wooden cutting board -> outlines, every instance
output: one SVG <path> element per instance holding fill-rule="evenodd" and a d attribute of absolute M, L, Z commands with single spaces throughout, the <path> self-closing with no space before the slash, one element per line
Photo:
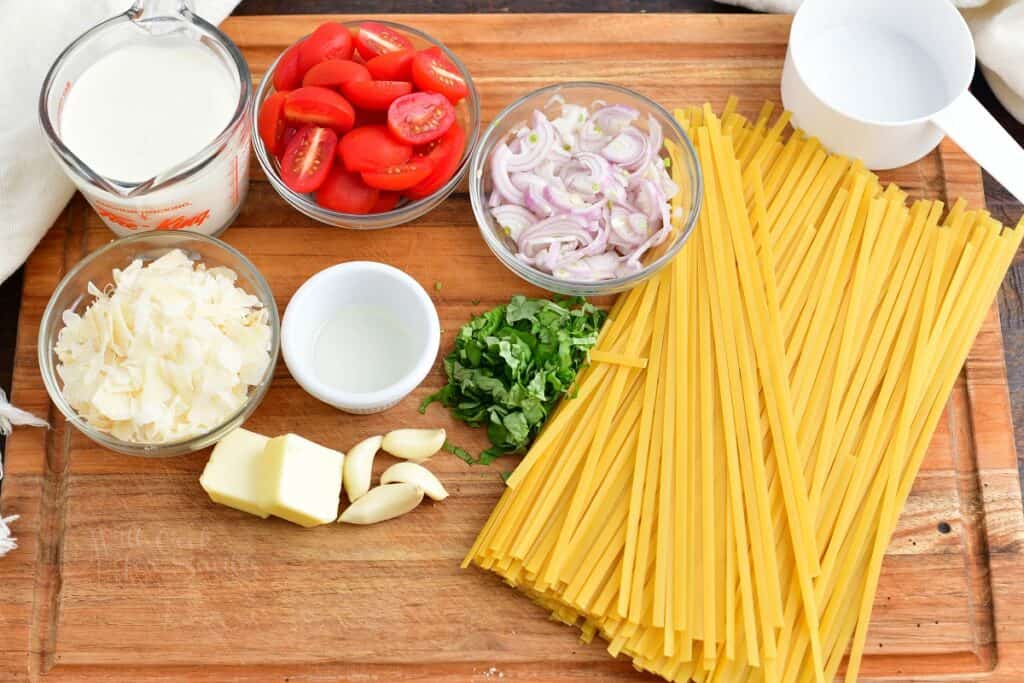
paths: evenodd
<path fill-rule="evenodd" d="M 486 469 L 442 455 L 432 463 L 453 495 L 442 504 L 428 504 L 399 521 L 368 528 L 328 526 L 306 531 L 279 520 L 260 520 L 210 503 L 196 482 L 208 453 L 163 460 L 134 459 L 100 449 L 63 423 L 49 403 L 36 366 L 36 335 L 43 307 L 61 275 L 87 253 L 112 237 L 80 197 L 68 207 L 27 264 L 12 398 L 24 408 L 50 416 L 53 431 L 19 429 L 9 441 L 2 510 L 17 515 L 18 549 L 0 562 L 0 680 L 205 680 L 561 681 L 650 679 L 597 646 L 578 644 L 575 631 L 549 621 L 541 610 L 488 574 L 457 566 L 502 490 L 497 470 L 512 468 L 514 459 Z M 1024 678 L 1024 529 L 998 320 L 993 310 L 967 361 L 887 555 L 871 628 L 863 676 L 910 680 L 982 678 L 1009 682 Z M 398 16 L 445 41 L 467 62 L 481 91 L 485 121 L 526 90 L 567 79 L 605 80 L 634 88 L 671 107 L 708 100 L 720 108 L 730 92 L 742 96 L 744 113 L 754 113 L 764 99 L 776 100 L 789 19 L 769 16 L 653 15 Z M 502 268 L 480 240 L 464 190 L 410 228 L 359 233 L 317 225 L 284 205 L 261 176 L 255 178 L 242 213 L 224 238 L 247 254 L 270 281 L 282 311 L 300 282 L 324 267 L 353 258 L 386 261 L 407 271 L 427 288 L 439 306 L 447 350 L 458 327 L 472 315 L 519 293 L 540 294 Z M 305 394 L 279 363 L 272 389 L 247 426 L 270 435 L 292 431 L 344 450 L 365 436 L 398 426 L 447 426 L 455 441 L 471 448 L 484 445 L 483 435 L 453 423 L 437 405 L 420 417 L 415 406 L 444 381 L 438 366 L 411 398 L 382 415 L 357 417 L 339 413 Z M 918 164 L 883 175 L 918 196 L 983 200 L 980 172 L 954 145 L 948 143 Z M 242 47 L 258 79 L 280 49 L 324 20 L 324 16 L 230 18 L 224 28 Z"/>

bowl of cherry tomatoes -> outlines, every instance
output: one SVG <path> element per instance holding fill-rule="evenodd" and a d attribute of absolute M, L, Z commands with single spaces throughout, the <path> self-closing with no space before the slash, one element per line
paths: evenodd
<path fill-rule="evenodd" d="M 446 46 L 414 28 L 388 21 L 326 22 L 282 52 L 264 75 L 254 99 L 252 140 L 258 161 L 274 189 L 296 210 L 323 223 L 355 229 L 374 229 L 396 226 L 413 220 L 432 210 L 453 192 L 468 170 L 470 156 L 480 134 L 480 102 L 468 70 Z"/>

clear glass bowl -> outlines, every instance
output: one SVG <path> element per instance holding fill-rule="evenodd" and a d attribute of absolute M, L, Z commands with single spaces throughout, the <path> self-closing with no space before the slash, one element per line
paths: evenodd
<path fill-rule="evenodd" d="M 398 23 L 373 19 L 377 23 L 391 27 L 409 38 L 417 50 L 435 46 L 440 48 L 460 72 L 468 87 L 470 93 L 455 107 L 456 119 L 466 133 L 465 148 L 458 168 L 450 180 L 433 194 L 420 200 L 402 203 L 391 211 L 374 214 L 352 214 L 335 211 L 319 206 L 309 194 L 297 193 L 286 186 L 280 178 L 278 160 L 268 152 L 257 131 L 258 110 L 263 101 L 275 91 L 272 82 L 274 72 L 284 52 L 278 56 L 264 75 L 254 98 L 252 114 L 252 144 L 259 163 L 273 188 L 291 206 L 307 216 L 326 224 L 353 229 L 377 229 L 397 226 L 414 220 L 434 209 L 452 193 L 464 177 L 469 167 L 469 160 L 480 134 L 480 112 L 479 97 L 469 71 L 456 55 L 443 44 L 417 29 Z M 350 29 L 358 27 L 363 21 L 341 22 Z M 302 43 L 306 36 L 292 44 Z"/>
<path fill-rule="evenodd" d="M 596 296 L 623 292 L 651 278 L 675 256 L 689 238 L 699 213 L 702 194 L 702 175 L 693 146 L 687 135 L 666 110 L 654 101 L 634 91 L 611 84 L 592 82 L 570 82 L 550 86 L 531 92 L 506 107 L 491 123 L 473 154 L 470 164 L 469 190 L 474 214 L 484 239 L 491 250 L 504 265 L 528 282 L 547 290 L 567 295 Z M 491 216 L 486 203 L 492 187 L 489 164 L 493 148 L 502 140 L 508 141 L 536 109 L 558 116 L 558 96 L 568 103 L 589 107 L 598 99 L 609 105 L 626 105 L 640 111 L 640 118 L 633 124 L 646 133 L 648 113 L 661 125 L 665 139 L 674 142 L 681 151 L 686 170 L 680 183 L 683 216 L 680 226 L 669 239 L 645 255 L 643 270 L 623 277 L 595 282 L 574 281 L 554 277 L 533 267 L 517 258 L 515 243 Z"/>
<path fill-rule="evenodd" d="M 230 431 L 243 424 L 261 402 L 271 382 L 280 347 L 280 320 L 276 304 L 268 284 L 252 263 L 239 251 L 218 239 L 193 232 L 181 231 L 172 232 L 150 231 L 116 240 L 86 256 L 58 284 L 43 314 L 38 337 L 38 358 L 40 370 L 49 396 L 68 422 L 99 445 L 121 453 L 143 457 L 166 457 L 197 451 L 215 443 Z M 151 261 L 174 249 L 181 249 L 190 257 L 211 267 L 220 266 L 230 268 L 238 275 L 237 286 L 256 296 L 268 311 L 271 330 L 270 362 L 259 383 L 251 387 L 246 402 L 220 425 L 204 433 L 179 441 L 147 444 L 123 441 L 97 429 L 81 418 L 64 398 L 56 368 L 58 361 L 54 348 L 59 332 L 64 326 L 62 315 L 67 309 L 82 313 L 94 299 L 87 291 L 89 281 L 101 289 L 112 282 L 112 269 L 126 267 L 136 258 Z"/>

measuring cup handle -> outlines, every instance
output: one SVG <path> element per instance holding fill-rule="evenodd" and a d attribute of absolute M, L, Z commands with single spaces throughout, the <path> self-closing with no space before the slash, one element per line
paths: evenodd
<path fill-rule="evenodd" d="M 150 19 L 156 17 L 179 16 L 192 11 L 190 0 L 135 0 L 128 11 L 134 20 Z"/>
<path fill-rule="evenodd" d="M 1020 202 L 1024 202 L 1024 150 L 971 93 L 965 92 L 944 109 L 936 114 L 931 120 L 939 127 L 1001 184 Z"/>

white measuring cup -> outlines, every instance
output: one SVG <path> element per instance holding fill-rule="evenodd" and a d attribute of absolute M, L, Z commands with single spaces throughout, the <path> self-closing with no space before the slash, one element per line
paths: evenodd
<path fill-rule="evenodd" d="M 947 134 L 1020 201 L 1024 201 L 1024 151 L 968 91 L 975 68 L 975 49 L 968 26 L 949 0 L 805 0 L 793 19 L 781 86 L 783 104 L 793 115 L 793 123 L 836 152 L 861 159 L 871 169 L 886 169 L 906 165 L 924 157 Z"/>
<path fill-rule="evenodd" d="M 247 63 L 235 44 L 214 26 L 193 13 L 188 0 L 136 0 L 126 12 L 101 23 L 82 34 L 63 51 L 52 66 L 42 86 L 39 104 L 40 122 L 54 154 L 63 169 L 110 229 L 120 236 L 148 230 L 192 230 L 211 235 L 219 234 L 233 222 L 247 193 L 249 179 L 251 78 Z M 227 71 L 238 90 L 236 106 L 226 127 L 206 147 L 184 160 L 148 179 L 131 181 L 107 177 L 95 171 L 65 145 L 61 135 L 61 108 L 76 79 L 99 59 L 117 48 L 146 41 L 167 45 L 174 41 L 194 43 L 211 52 Z"/>

